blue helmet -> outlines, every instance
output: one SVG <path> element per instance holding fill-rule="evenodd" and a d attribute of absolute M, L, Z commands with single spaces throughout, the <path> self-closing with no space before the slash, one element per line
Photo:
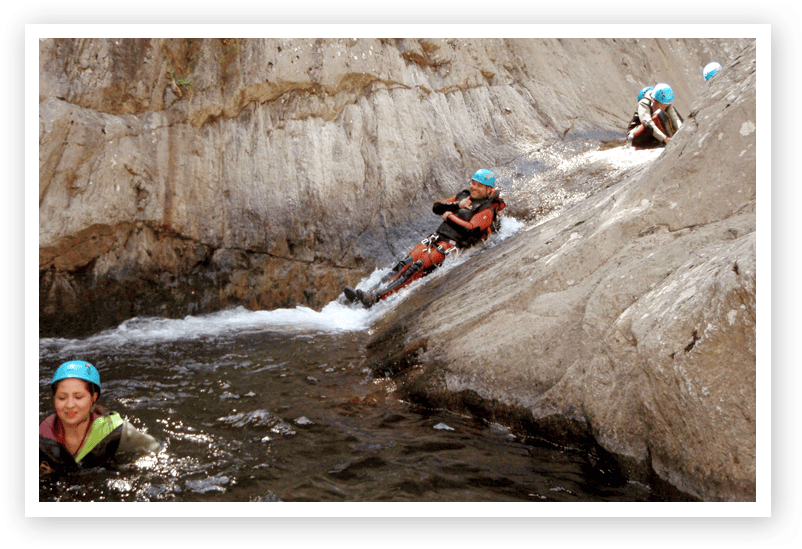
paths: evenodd
<path fill-rule="evenodd" d="M 79 360 L 74 360 L 61 364 L 54 374 L 51 382 L 51 386 L 64 379 L 71 378 L 81 379 L 89 382 L 95 385 L 99 394 L 100 390 L 100 378 L 98 370 L 91 364 L 87 362 Z"/>
<path fill-rule="evenodd" d="M 669 85 L 664 83 L 660 83 L 656 85 L 653 91 L 653 98 L 658 102 L 664 104 L 671 104 L 673 100 L 673 91 Z"/>
<path fill-rule="evenodd" d="M 474 173 L 471 179 L 479 183 L 487 186 L 492 188 L 495 187 L 495 175 L 491 171 L 484 169 L 480 169 Z"/>
<path fill-rule="evenodd" d="M 706 82 L 714 75 L 722 69 L 721 65 L 717 62 L 711 62 L 703 68 L 703 75 Z"/>
<path fill-rule="evenodd" d="M 639 92 L 638 97 L 638 101 L 640 101 L 642 99 L 646 92 L 647 92 L 654 89 L 652 86 L 649 86 L 644 88 Z"/>

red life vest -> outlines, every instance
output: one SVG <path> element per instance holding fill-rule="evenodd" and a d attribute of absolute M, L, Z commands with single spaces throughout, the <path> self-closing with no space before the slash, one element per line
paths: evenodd
<path fill-rule="evenodd" d="M 441 215 L 447 211 L 452 211 L 462 220 L 469 221 L 484 210 L 492 209 L 493 217 L 490 225 L 486 229 L 470 231 L 456 223 L 445 221 L 438 227 L 436 233 L 446 239 L 452 240 L 461 248 L 469 247 L 489 237 L 493 231 L 498 231 L 500 227 L 499 213 L 506 205 L 501 195 L 500 189 L 495 189 L 491 195 L 479 201 L 473 202 L 471 209 L 459 209 L 456 205 L 462 200 L 470 196 L 469 190 L 463 190 L 451 199 L 441 202 L 436 202 L 433 207 L 433 213 Z"/>
<path fill-rule="evenodd" d="M 659 108 L 652 116 L 652 123 L 665 135 L 669 137 L 672 136 L 667 129 L 671 127 L 667 122 L 667 114 Z M 646 128 L 645 124 L 641 123 L 632 130 L 632 134 L 633 138 L 639 136 Z"/>

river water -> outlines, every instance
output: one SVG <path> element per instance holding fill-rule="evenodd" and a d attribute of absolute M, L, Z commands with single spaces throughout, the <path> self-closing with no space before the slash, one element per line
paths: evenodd
<path fill-rule="evenodd" d="M 49 381 L 56 366 L 69 359 L 87 360 L 98 366 L 102 381 L 102 403 L 163 442 L 164 451 L 110 468 L 97 468 L 39 482 L 39 501 L 169 501 L 173 502 L 378 501 L 476 502 L 481 501 L 543 502 L 554 501 L 652 501 L 666 499 L 642 484 L 626 481 L 597 466 L 595 460 L 581 452 L 515 436 L 505 427 L 439 410 L 419 409 L 394 397 L 392 379 L 374 378 L 366 365 L 366 348 L 372 325 L 396 303 L 416 290 L 416 285 L 367 311 L 335 301 L 319 312 L 301 307 L 262 312 L 237 309 L 184 319 L 136 318 L 86 339 L 40 339 L 39 401 L 40 419 L 52 411 Z M 508 217 L 494 246 L 526 227 L 523 223 Z M 387 270 L 379 270 L 359 286 L 369 286 Z M 453 265 L 448 264 L 430 277 L 445 276 Z"/>

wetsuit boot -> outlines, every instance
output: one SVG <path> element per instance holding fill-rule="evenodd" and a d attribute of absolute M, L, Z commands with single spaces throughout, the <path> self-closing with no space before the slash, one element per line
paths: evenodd
<path fill-rule="evenodd" d="M 357 295 L 357 291 L 350 287 L 347 286 L 343 287 L 343 292 L 345 296 L 347 301 L 350 303 L 352 303 L 357 300 L 358 296 Z"/>
<path fill-rule="evenodd" d="M 358 289 L 356 292 L 357 299 L 360 301 L 365 308 L 369 308 L 375 304 L 378 300 L 376 294 L 372 292 L 365 292 Z"/>
<path fill-rule="evenodd" d="M 366 292 L 346 286 L 342 288 L 346 299 L 349 303 L 360 302 L 367 308 L 375 304 L 379 300 L 373 292 Z M 401 260 L 380 280 L 380 284 L 385 284 L 395 278 L 402 272 L 414 261 L 411 256 L 407 256 Z"/>
<path fill-rule="evenodd" d="M 371 292 L 366 292 L 360 289 L 355 289 L 345 286 L 343 290 L 346 300 L 350 303 L 360 302 L 365 308 L 368 308 L 375 304 L 378 300 L 375 293 Z"/>
<path fill-rule="evenodd" d="M 344 292 L 348 301 L 352 303 L 358 301 L 366 308 L 370 308 L 380 300 L 385 298 L 400 289 L 407 284 L 420 277 L 424 273 L 420 272 L 423 266 L 423 261 L 415 261 L 410 264 L 406 262 L 407 267 L 402 266 L 403 270 L 392 279 L 389 284 L 374 291 L 364 291 L 360 289 L 353 289 L 349 287 L 344 287 Z"/>

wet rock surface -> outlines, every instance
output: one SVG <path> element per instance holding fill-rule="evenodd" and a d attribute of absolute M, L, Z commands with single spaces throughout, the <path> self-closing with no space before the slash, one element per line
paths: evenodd
<path fill-rule="evenodd" d="M 385 318 L 372 342 L 374 371 L 399 377 L 400 392 L 411 400 L 471 412 L 565 444 L 582 444 L 611 454 L 628 477 L 643 481 L 656 477 L 697 499 L 715 501 L 754 501 L 756 476 L 755 380 L 756 376 L 756 197 L 755 48 L 749 48 L 697 99 L 680 133 L 646 169 L 638 168 L 566 206 L 559 214 L 478 255 L 422 288 Z"/>
<path fill-rule="evenodd" d="M 40 40 L 40 335 L 70 335 L 93 332 L 135 316 L 201 314 L 240 304 L 253 309 L 323 305 L 378 266 L 400 256 L 431 227 L 430 201 L 451 195 L 477 167 L 493 168 L 510 197 L 508 213 L 535 225 L 421 287 L 377 326 L 372 347 L 374 372 L 398 377 L 399 394 L 426 404 L 471 412 L 564 444 L 585 446 L 635 480 L 657 480 L 700 500 L 755 500 L 756 141 L 754 44 L 743 40 L 142 40 Z M 652 163 L 612 174 L 596 162 L 533 193 L 525 185 L 534 174 L 553 169 L 567 149 L 594 141 L 617 147 L 634 107 L 632 99 L 651 79 L 671 82 L 686 125 Z M 725 70 L 705 84 L 700 70 L 711 58 L 726 59 Z"/>
<path fill-rule="evenodd" d="M 323 305 L 375 268 L 397 257 L 430 228 L 430 202 L 452 194 L 477 167 L 504 169 L 530 150 L 576 139 L 620 138 L 635 106 L 632 99 L 648 80 L 661 79 L 674 84 L 679 111 L 688 113 L 692 98 L 705 86 L 700 70 L 711 58 L 732 59 L 748 40 L 489 39 L 42 39 L 39 43 L 40 157 L 40 330 L 43 335 L 77 335 L 116 325 L 122 319 L 140 315 L 184 316 L 240 305 L 251 308 Z"/>

